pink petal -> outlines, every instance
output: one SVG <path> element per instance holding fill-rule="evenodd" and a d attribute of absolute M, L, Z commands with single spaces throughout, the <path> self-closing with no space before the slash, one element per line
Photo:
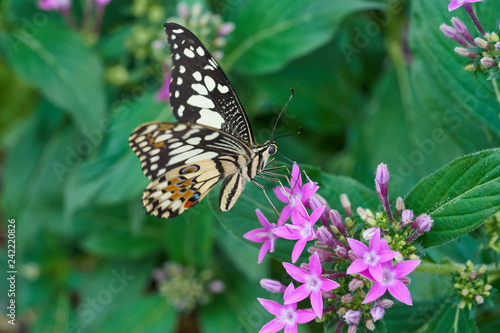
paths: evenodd
<path fill-rule="evenodd" d="M 409 260 L 396 264 L 393 268 L 392 266 L 391 271 L 395 273 L 395 278 L 401 278 L 406 276 L 410 273 L 420 264 L 420 260 Z"/>
<path fill-rule="evenodd" d="M 270 229 L 272 227 L 271 225 L 265 216 L 261 213 L 259 209 L 256 209 L 255 211 L 259 221 L 264 228 L 266 229 Z"/>
<path fill-rule="evenodd" d="M 311 292 L 310 301 L 311 301 L 311 305 L 316 315 L 320 318 L 322 317 L 323 309 L 323 300 L 322 295 L 320 290 L 316 290 Z"/>
<path fill-rule="evenodd" d="M 292 278 L 298 282 L 303 283 L 305 283 L 309 274 L 305 269 L 296 266 L 288 263 L 283 263 L 283 265 L 286 271 Z"/>
<path fill-rule="evenodd" d="M 308 182 L 303 186 L 301 191 L 302 195 L 301 201 L 304 202 L 309 199 L 312 195 L 316 193 L 316 191 L 320 188 L 314 183 Z"/>
<path fill-rule="evenodd" d="M 259 251 L 258 259 L 258 263 L 260 264 L 264 258 L 266 254 L 270 248 L 270 241 L 266 242 L 264 242 Z"/>
<path fill-rule="evenodd" d="M 357 255 L 361 257 L 363 257 L 365 253 L 369 251 L 368 247 L 363 243 L 357 240 L 351 238 L 347 238 L 347 240 L 352 251 Z"/>
<path fill-rule="evenodd" d="M 286 325 L 284 331 L 284 333 L 297 333 L 298 331 L 297 324 L 295 323 L 291 325 Z"/>
<path fill-rule="evenodd" d="M 408 305 L 412 305 L 411 295 L 408 289 L 405 284 L 400 281 L 396 279 L 395 279 L 391 285 L 388 285 L 388 289 L 391 295 L 395 298 L 404 303 Z"/>
<path fill-rule="evenodd" d="M 316 314 L 311 310 L 297 310 L 296 313 L 297 313 L 296 322 L 300 324 L 303 324 L 312 320 L 316 317 Z"/>
<path fill-rule="evenodd" d="M 292 168 L 291 179 L 290 178 L 291 188 L 295 190 L 298 186 L 299 190 L 302 186 L 302 182 L 300 170 L 297 164 L 294 164 Z"/>
<path fill-rule="evenodd" d="M 346 273 L 351 275 L 354 274 L 359 273 L 367 269 L 368 267 L 368 266 L 364 261 L 363 259 L 357 259 L 348 267 Z"/>
<path fill-rule="evenodd" d="M 267 240 L 268 238 L 269 237 L 263 236 L 269 232 L 265 229 L 263 228 L 259 228 L 250 231 L 243 235 L 243 237 L 250 241 L 255 242 L 263 242 Z"/>
<path fill-rule="evenodd" d="M 292 282 L 290 282 L 290 283 L 287 287 L 285 291 L 283 297 L 285 301 L 287 297 L 288 298 L 291 293 L 295 290 L 294 286 Z"/>
<path fill-rule="evenodd" d="M 309 219 L 314 224 L 319 219 L 323 212 L 324 212 L 325 208 L 324 206 L 319 206 L 321 207 L 316 208 L 312 213 Z"/>
<path fill-rule="evenodd" d="M 379 257 L 379 263 L 385 262 L 391 260 L 396 257 L 399 253 L 400 252 L 389 250 L 384 250 L 378 253 Z"/>
<path fill-rule="evenodd" d="M 285 239 L 295 240 L 300 239 L 300 234 L 298 230 L 294 228 L 290 225 L 284 225 L 273 230 L 273 233 L 278 236 Z"/>
<path fill-rule="evenodd" d="M 285 323 L 275 318 L 263 326 L 259 332 L 260 333 L 274 333 L 279 331 L 285 327 Z"/>
<path fill-rule="evenodd" d="M 260 298 L 258 298 L 258 300 L 265 309 L 270 313 L 276 316 L 281 315 L 283 310 L 284 306 L 274 301 L 269 300 Z"/>
<path fill-rule="evenodd" d="M 390 250 L 390 249 L 385 239 L 381 239 L 380 246 L 380 251 L 386 251 Z"/>
<path fill-rule="evenodd" d="M 377 299 L 383 295 L 386 292 L 387 288 L 380 283 L 376 281 L 369 291 L 367 295 L 363 301 L 363 304 L 371 302 Z"/>
<path fill-rule="evenodd" d="M 273 190 L 277 198 L 281 201 L 285 203 L 289 203 L 290 202 L 289 198 L 292 190 L 286 187 L 278 186 L 279 187 L 275 187 Z"/>
<path fill-rule="evenodd" d="M 374 233 L 369 242 L 369 248 L 371 251 L 375 251 L 377 253 L 379 252 L 380 246 L 380 228 L 377 228 L 377 229 Z"/>
<path fill-rule="evenodd" d="M 370 274 L 368 269 L 364 270 L 364 271 L 357 273 L 364 277 L 372 281 L 376 281 L 375 280 L 371 274 Z"/>
<path fill-rule="evenodd" d="M 322 273 L 322 268 L 318 253 L 316 251 L 311 257 L 309 261 L 309 269 L 310 275 L 313 275 L 317 277 L 320 277 Z"/>
<path fill-rule="evenodd" d="M 375 280 L 376 281 L 382 281 L 383 277 L 383 273 L 382 266 L 379 264 L 378 264 L 374 266 L 369 266 L 369 268 L 368 269 L 371 275 Z"/>
<path fill-rule="evenodd" d="M 292 262 L 295 263 L 296 261 L 300 256 L 307 242 L 307 240 L 305 239 L 299 239 L 296 243 L 293 249 L 292 254 Z"/>
<path fill-rule="evenodd" d="M 297 288 L 285 299 L 284 304 L 293 304 L 298 302 L 306 298 L 310 295 L 310 291 L 307 289 L 307 285 L 306 284 L 302 284 Z"/>
<path fill-rule="evenodd" d="M 304 219 L 309 220 L 309 215 L 306 210 L 302 202 L 298 200 L 296 202 L 296 208 L 298 215 Z"/>
<path fill-rule="evenodd" d="M 321 279 L 321 285 L 320 289 L 323 291 L 330 291 L 339 287 L 340 286 L 337 282 L 327 279 Z"/>

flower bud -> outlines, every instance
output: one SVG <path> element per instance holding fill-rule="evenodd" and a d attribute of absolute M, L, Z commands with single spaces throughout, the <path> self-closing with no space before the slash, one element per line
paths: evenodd
<path fill-rule="evenodd" d="M 342 219 L 340 215 L 337 210 L 335 210 L 333 209 L 329 211 L 328 216 L 332 224 L 337 228 L 339 232 L 345 236 L 346 236 L 346 231 L 345 226 L 342 221 Z"/>
<path fill-rule="evenodd" d="M 374 323 L 372 319 L 366 318 L 365 321 L 365 327 L 371 331 L 373 331 L 375 328 Z"/>
<path fill-rule="evenodd" d="M 348 196 L 345 194 L 341 194 L 340 198 L 341 204 L 344 209 L 347 216 L 352 216 L 352 209 Z"/>
<path fill-rule="evenodd" d="M 379 228 L 377 227 L 371 227 L 373 228 L 366 229 L 362 234 L 363 239 L 367 240 L 369 241 Z"/>
<path fill-rule="evenodd" d="M 473 59 L 475 59 L 477 55 L 476 53 L 468 51 L 466 48 L 460 47 L 455 47 L 454 50 L 456 53 L 462 56 L 467 57 Z"/>
<path fill-rule="evenodd" d="M 338 315 L 343 316 L 346 314 L 347 310 L 347 308 L 345 307 L 340 307 L 338 311 L 337 312 Z"/>
<path fill-rule="evenodd" d="M 486 272 L 487 268 L 487 266 L 483 264 L 479 267 L 478 272 L 478 277 L 480 277 Z"/>
<path fill-rule="evenodd" d="M 387 309 L 391 307 L 395 303 L 392 300 L 388 299 L 383 299 L 378 302 L 378 306 L 379 304 L 383 309 Z"/>
<path fill-rule="evenodd" d="M 348 256 L 349 260 L 351 260 L 353 262 L 358 259 L 360 258 L 351 250 L 348 251 Z"/>
<path fill-rule="evenodd" d="M 342 296 L 342 301 L 345 303 L 351 303 L 354 299 L 353 295 L 349 293 Z"/>
<path fill-rule="evenodd" d="M 470 281 L 474 281 L 475 280 L 477 276 L 477 272 L 474 270 L 472 270 L 469 274 L 469 279 Z"/>
<path fill-rule="evenodd" d="M 331 291 L 322 291 L 321 294 L 322 292 L 322 297 L 326 299 L 336 299 L 337 297 L 337 295 Z"/>
<path fill-rule="evenodd" d="M 286 289 L 287 287 L 278 281 L 269 279 L 261 279 L 260 282 L 261 287 L 272 293 L 283 293 Z"/>
<path fill-rule="evenodd" d="M 480 295 L 475 295 L 474 297 L 474 301 L 478 304 L 482 304 L 484 302 L 484 298 Z"/>
<path fill-rule="evenodd" d="M 343 316 L 346 323 L 349 324 L 357 324 L 359 321 L 361 317 L 361 311 L 359 310 L 356 311 L 352 310 L 348 310 L 344 316 Z"/>
<path fill-rule="evenodd" d="M 456 31 L 464 37 L 469 43 L 474 44 L 474 40 L 470 33 L 469 32 L 465 24 L 460 20 L 456 17 L 453 17 L 452 20 L 453 27 L 454 27 Z"/>
<path fill-rule="evenodd" d="M 497 65 L 497 61 L 496 63 L 494 59 L 487 57 L 482 57 L 480 61 L 483 66 L 488 69 L 491 68 L 496 67 Z"/>
<path fill-rule="evenodd" d="M 370 313 L 374 322 L 378 321 L 378 320 L 382 319 L 385 313 L 385 309 L 379 304 L 370 310 Z"/>
<path fill-rule="evenodd" d="M 216 294 L 223 293 L 226 287 L 224 283 L 225 282 L 223 282 L 219 280 L 212 280 L 214 281 L 210 281 L 208 285 L 208 290 L 213 293 Z"/>
<path fill-rule="evenodd" d="M 427 232 L 431 229 L 432 226 L 434 221 L 426 214 L 421 214 L 416 218 L 414 222 L 417 226 L 418 230 L 420 233 Z"/>
<path fill-rule="evenodd" d="M 347 258 L 348 254 L 348 253 L 347 249 L 343 246 L 337 246 L 335 250 L 335 254 L 340 258 Z"/>
<path fill-rule="evenodd" d="M 396 211 L 398 216 L 400 216 L 401 213 L 405 208 L 404 200 L 400 197 L 398 197 L 396 201 Z"/>
<path fill-rule="evenodd" d="M 411 283 L 411 279 L 408 277 L 402 277 L 398 279 L 404 284 L 407 285 Z"/>
<path fill-rule="evenodd" d="M 479 47 L 484 48 L 482 49 L 489 50 L 490 48 L 490 46 L 487 41 L 482 38 L 478 37 L 474 39 L 475 44 Z"/>
<path fill-rule="evenodd" d="M 180 18 L 182 18 L 186 20 L 189 18 L 190 13 L 189 6 L 184 2 L 182 2 L 177 5 L 177 12 Z"/>
<path fill-rule="evenodd" d="M 348 333 L 356 333 L 357 331 L 358 325 L 354 324 L 350 324 L 352 325 L 349 325 L 347 332 Z"/>
<path fill-rule="evenodd" d="M 363 288 L 365 283 L 364 282 L 363 280 L 360 280 L 356 278 L 354 278 L 349 282 L 348 287 L 350 291 L 354 291 L 358 289 Z"/>
<path fill-rule="evenodd" d="M 319 227 L 316 233 L 316 236 L 318 240 L 322 242 L 331 247 L 335 246 L 334 245 L 333 238 L 332 234 L 328 231 L 326 227 L 322 226 L 320 227 Z"/>
<path fill-rule="evenodd" d="M 467 42 L 451 27 L 445 24 L 440 25 L 440 29 L 446 37 L 447 37 L 454 40 L 464 47 L 468 47 Z"/>
<path fill-rule="evenodd" d="M 406 209 L 402 211 L 402 216 L 401 220 L 402 226 L 404 226 L 412 222 L 414 217 L 414 214 L 412 210 Z"/>
<path fill-rule="evenodd" d="M 219 36 L 225 36 L 231 33 L 235 28 L 235 24 L 232 22 L 226 22 L 219 28 L 218 32 L 217 32 Z"/>
<path fill-rule="evenodd" d="M 363 207 L 358 207 L 357 210 L 357 212 L 360 217 L 363 221 L 366 221 L 368 218 L 369 217 L 365 210 L 365 209 L 361 208 Z"/>

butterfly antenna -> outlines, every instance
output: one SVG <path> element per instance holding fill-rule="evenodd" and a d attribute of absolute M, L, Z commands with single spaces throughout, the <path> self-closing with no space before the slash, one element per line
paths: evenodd
<path fill-rule="evenodd" d="M 280 138 L 285 137 L 298 135 L 302 133 L 303 133 L 303 129 L 304 128 L 300 127 L 298 132 L 296 133 L 282 135 L 277 137 L 273 139 L 273 141 Z"/>
<path fill-rule="evenodd" d="M 282 114 L 289 103 L 293 97 L 294 96 L 294 92 L 293 88 L 290 88 L 291 92 L 291 95 L 286 103 L 280 112 L 278 116 L 274 126 L 273 129 L 271 136 L 271 141 L 274 141 L 273 136 L 279 120 Z"/>

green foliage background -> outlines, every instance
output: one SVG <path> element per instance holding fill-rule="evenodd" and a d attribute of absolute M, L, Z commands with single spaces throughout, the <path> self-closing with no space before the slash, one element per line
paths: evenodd
<path fill-rule="evenodd" d="M 1 202 L 2 223 L 16 219 L 17 319 L 30 332 L 174 332 L 181 322 L 192 321 L 200 332 L 255 332 L 271 318 L 256 301 L 256 297 L 271 297 L 258 284 L 262 277 L 282 278 L 281 263 L 269 258 L 257 266 L 257 248 L 238 237 L 259 225 L 253 211 L 258 207 L 271 218 L 272 213 L 259 190 L 250 184 L 232 212 L 221 214 L 217 208 L 217 189 L 202 203 L 170 222 L 145 215 L 139 198 L 148 182 L 126 140 L 135 127 L 152 120 L 175 121 L 167 105 L 153 99 L 162 81 L 161 67 L 154 60 L 135 61 L 125 43 L 138 23 L 131 10 L 134 0 L 110 1 L 98 41 L 69 28 L 58 13 L 38 11 L 35 0 L 3 1 L 0 16 L 0 127 L 2 187 Z M 461 70 L 465 60 L 452 51 L 456 45 L 439 31 L 439 25 L 457 15 L 473 29 L 464 11 L 447 12 L 448 1 L 422 0 L 409 1 L 329 0 L 296 1 L 279 0 L 203 1 L 205 6 L 236 25 L 228 40 L 222 65 L 244 104 L 259 143 L 269 139 L 272 127 L 293 86 L 295 95 L 279 123 L 277 134 L 293 133 L 302 125 L 305 133 L 278 141 L 281 153 L 307 168 L 312 179 L 318 182 L 331 207 L 340 208 L 338 196 L 348 192 L 354 204 L 376 209 L 377 196 L 373 190 L 374 169 L 382 161 L 390 166 L 390 198 L 407 197 L 407 205 L 419 213 L 436 211 L 436 232 L 422 241 L 424 247 L 437 246 L 476 229 L 484 220 L 500 210 L 500 151 L 490 150 L 455 161 L 460 156 L 499 146 L 500 108 L 490 83 L 482 76 Z M 410 285 L 415 306 L 391 308 L 380 331 L 436 331 L 455 315 L 443 306 L 452 289 L 447 276 L 416 272 Z M 226 284 L 226 291 L 188 316 L 176 312 L 170 300 L 158 294 L 151 272 L 168 260 L 200 270 L 209 269 Z M 427 259 L 437 263 L 449 258 L 457 262 L 496 262 L 481 246 L 484 240 L 479 232 L 431 249 Z M 499 309 L 487 304 L 475 313 L 475 321 L 464 315 L 459 319 L 464 332 L 494 332 L 499 325 Z M 486 30 L 498 29 L 500 3 L 489 0 L 474 6 Z M 117 88 L 106 80 L 110 68 L 118 64 L 127 67 L 130 82 Z M 165 9 L 165 19 L 175 14 L 175 1 L 149 1 Z M 0 331 L 20 333 L 19 326 L 11 327 L 2 315 Z M 321 332 L 322 324 L 302 325 L 300 332 Z M 122 277 L 121 290 L 109 293 L 118 274 Z M 0 300 L 6 299 L 7 282 L 2 278 Z M 83 2 L 75 1 L 74 12 L 78 18 Z M 422 179 L 452 161 L 450 165 L 413 187 Z M 286 261 L 287 246 L 276 251 Z M 2 247 L 2 263 L 7 261 L 6 249 Z M 470 218 L 462 219 L 465 210 Z M 470 177 L 462 177 L 470 169 Z"/>

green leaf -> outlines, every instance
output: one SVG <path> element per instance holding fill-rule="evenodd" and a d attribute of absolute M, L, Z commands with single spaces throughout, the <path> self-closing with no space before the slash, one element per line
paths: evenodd
<path fill-rule="evenodd" d="M 462 69 L 468 59 L 457 54 L 454 49 L 458 44 L 446 36 L 440 31 L 439 26 L 444 23 L 449 24 L 452 17 L 458 15 L 468 26 L 471 33 L 477 38 L 478 34 L 465 10 L 459 10 L 449 13 L 445 4 L 439 1 L 429 0 L 412 2 L 412 10 L 410 20 L 410 45 L 413 58 L 412 68 L 412 78 L 417 92 L 422 99 L 426 108 L 442 115 L 444 121 L 450 122 L 450 118 L 458 117 L 461 123 L 466 123 L 469 116 L 473 115 L 496 133 L 500 132 L 499 106 L 491 83 L 481 76 Z M 475 6 L 477 15 L 486 31 L 492 32 L 497 30 L 496 18 L 500 16 L 500 8 L 495 0 L 481 3 Z"/>
<path fill-rule="evenodd" d="M 500 71 L 498 71 L 494 73 L 490 75 L 489 75 L 487 80 L 495 80 L 499 78 L 500 78 Z"/>
<path fill-rule="evenodd" d="M 109 314 L 93 332 L 149 332 L 153 333 L 160 332 L 174 332 L 175 325 L 177 321 L 177 313 L 169 303 L 161 296 L 149 296 L 141 299 L 125 303 L 115 309 L 113 313 Z"/>
<path fill-rule="evenodd" d="M 473 318 L 470 318 L 469 311 L 465 309 L 462 310 L 455 306 L 450 306 L 450 304 L 444 303 L 429 322 L 426 328 L 426 333 L 459 333 L 474 333 L 479 332 Z"/>
<path fill-rule="evenodd" d="M 10 41 L 6 56 L 8 61 L 14 70 L 22 77 L 38 88 L 51 102 L 68 112 L 81 130 L 90 130 L 98 128 L 105 113 L 105 100 L 103 80 L 103 71 L 101 62 L 92 50 L 85 46 L 83 39 L 74 31 L 56 26 L 48 25 L 35 28 L 37 32 L 31 35 L 25 30 L 15 30 L 8 35 Z"/>
<path fill-rule="evenodd" d="M 425 178 L 414 187 L 408 194 L 405 200 L 406 207 L 413 210 L 416 215 L 427 213 L 434 219 L 434 225 L 430 231 L 421 236 L 418 240 L 425 247 L 435 246 L 444 243 L 461 236 L 475 229 L 488 218 L 500 210 L 500 149 L 491 149 L 462 157 L 455 160 L 435 173 Z"/>
<path fill-rule="evenodd" d="M 228 45 L 224 62 L 226 68 L 232 68 L 238 71 L 257 74 L 269 73 L 280 69 L 288 62 L 305 54 L 327 43 L 332 37 L 338 26 L 345 16 L 353 12 L 370 9 L 383 9 L 383 3 L 373 1 L 355 0 L 331 1 L 327 0 L 313 1 L 293 1 L 279 0 L 271 2 L 264 0 L 245 1 L 241 5 L 232 7 L 233 15 L 228 18 L 235 23 L 235 29 L 231 36 L 233 42 Z"/>

